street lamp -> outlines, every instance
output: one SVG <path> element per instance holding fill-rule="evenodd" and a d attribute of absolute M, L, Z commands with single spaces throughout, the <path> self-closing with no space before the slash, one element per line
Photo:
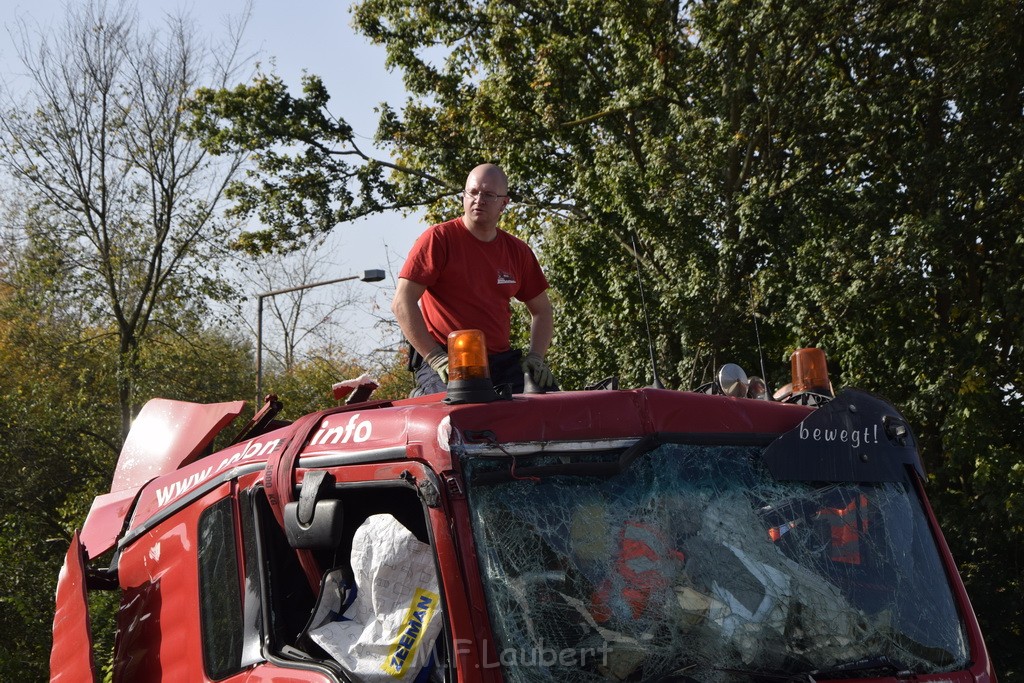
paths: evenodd
<path fill-rule="evenodd" d="M 380 269 L 364 270 L 362 275 L 356 275 L 325 281 L 268 291 L 257 294 L 257 339 L 256 362 L 256 404 L 257 408 L 261 407 L 263 401 L 262 390 L 262 328 L 263 300 L 268 297 L 301 290 L 358 279 L 364 282 L 379 282 L 385 278 L 385 271 Z"/>

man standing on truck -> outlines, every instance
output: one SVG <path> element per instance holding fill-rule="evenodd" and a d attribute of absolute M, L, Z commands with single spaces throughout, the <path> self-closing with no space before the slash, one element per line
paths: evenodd
<path fill-rule="evenodd" d="M 448 380 L 447 335 L 459 329 L 481 329 L 486 339 L 491 377 L 495 384 L 510 384 L 515 393 L 523 392 L 525 371 L 539 387 L 554 387 L 554 378 L 544 358 L 553 336 L 553 312 L 547 293 L 548 284 L 534 253 L 525 242 L 498 228 L 498 222 L 509 201 L 507 176 L 495 164 L 483 164 L 473 169 L 467 178 L 463 195 L 464 216 L 429 227 L 416 241 L 399 275 L 391 310 L 412 347 L 410 368 L 415 374 L 419 394 L 444 392 Z M 530 345 L 526 355 L 510 346 L 511 298 L 525 302 L 531 316 Z"/>

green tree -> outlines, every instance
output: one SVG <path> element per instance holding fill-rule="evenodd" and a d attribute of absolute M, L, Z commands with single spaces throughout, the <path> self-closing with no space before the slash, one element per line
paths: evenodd
<path fill-rule="evenodd" d="M 200 34 L 186 17 L 170 17 L 164 31 L 143 30 L 129 4 L 97 0 L 69 9 L 64 25 L 53 33 L 34 35 L 25 23 L 15 41 L 31 85 L 23 103 L 7 94 L 0 119 L 0 165 L 47 210 L 40 214 L 36 239 L 44 240 L 76 276 L 68 281 L 80 303 L 103 326 L 109 321 L 118 338 L 117 393 L 123 437 L 141 398 L 135 392 L 141 350 L 155 325 L 173 326 L 170 319 L 182 305 L 200 305 L 207 298 L 225 297 L 229 293 L 219 276 L 216 256 L 234 230 L 217 214 L 227 183 L 237 169 L 242 155 L 213 159 L 185 133 L 190 119 L 184 102 L 200 84 L 222 84 L 233 72 L 240 31 L 229 37 L 225 50 L 214 51 L 200 41 Z"/>
<path fill-rule="evenodd" d="M 166 32 L 144 34 L 127 5 L 111 6 L 98 2 L 72 9 L 62 31 L 35 38 L 24 24 L 15 40 L 33 85 L 23 103 L 5 93 L 0 120 L 0 165 L 16 181 L 3 198 L 3 250 L 0 254 L 0 360 L 5 364 L 0 390 L 6 409 L 0 421 L 0 468 L 10 476 L 0 496 L 0 555 L 6 579 L 0 593 L 0 680 L 43 680 L 47 677 L 54 586 L 72 528 L 80 528 L 94 496 L 109 489 L 112 470 L 134 409 L 153 394 L 206 401 L 236 398 L 251 379 L 249 346 L 208 326 L 208 298 L 227 294 L 212 258 L 232 232 L 214 212 L 237 160 L 214 160 L 182 135 L 188 116 L 181 102 L 199 82 L 210 83 L 213 59 L 185 19 L 172 19 Z M 100 662 L 113 644 L 113 603 L 99 598 L 95 635 Z"/>
<path fill-rule="evenodd" d="M 81 401 L 86 384 L 102 396 L 103 387 L 113 389 L 113 374 L 104 372 L 101 364 L 89 365 L 72 319 L 33 305 L 32 290 L 18 294 L 6 273 L 0 288 L 0 360 L 6 370 L 0 378 L 0 395 L 6 407 L 0 420 L 0 466 L 8 478 L 0 493 L 0 559 L 5 580 L 0 588 L 0 637 L 7 643 L 0 655 L 0 680 L 45 680 L 48 669 L 50 618 L 57 574 L 66 546 L 71 519 L 83 519 L 94 491 L 102 490 L 106 465 L 112 466 L 117 429 L 106 429 Z"/>
<path fill-rule="evenodd" d="M 333 397 L 332 386 L 337 382 L 357 378 L 364 375 L 378 383 L 379 387 L 371 396 L 371 400 L 394 400 L 407 398 L 414 385 L 411 374 L 406 369 L 407 357 L 403 349 L 381 357 L 378 362 L 369 367 L 365 359 L 354 358 L 342 349 L 332 344 L 312 349 L 303 355 L 303 359 L 298 361 L 288 368 L 279 367 L 267 375 L 265 382 L 268 392 L 276 395 L 283 404 L 282 418 L 295 419 L 310 412 L 340 405 Z"/>
<path fill-rule="evenodd" d="M 424 206 L 432 218 L 451 210 L 443 195 L 458 189 L 467 169 L 484 159 L 499 162 L 511 173 L 515 204 L 505 224 L 538 245 L 556 297 L 558 335 L 551 355 L 567 387 L 616 372 L 629 385 L 649 382 L 636 264 L 650 305 L 655 349 L 666 385 L 692 388 L 726 359 L 759 367 L 754 323 L 757 319 L 770 382 L 781 385 L 788 351 L 813 344 L 828 350 L 837 384 L 855 384 L 888 395 L 916 425 L 938 512 L 975 599 L 999 668 L 1011 679 L 1024 665 L 1014 646 L 1024 631 L 1022 591 L 1024 420 L 1024 240 L 1019 236 L 1024 196 L 1024 45 L 1020 40 L 1024 8 L 1018 0 L 892 3 L 881 0 L 769 0 L 755 4 L 714 0 L 677 2 L 364 0 L 353 9 L 357 28 L 387 49 L 389 66 L 401 70 L 410 98 L 399 111 L 383 104 L 377 140 L 400 162 L 386 166 L 353 152 L 345 123 L 327 112 L 328 94 L 313 76 L 301 97 L 292 97 L 273 76 L 227 91 L 203 93 L 197 104 L 205 135 L 217 151 L 257 149 L 258 175 L 234 189 L 270 225 L 265 245 L 303 237 L 289 226 L 308 223 L 317 231 L 384 205 Z M 319 162 L 324 158 L 361 159 L 341 173 Z"/>
<path fill-rule="evenodd" d="M 249 254 L 288 252 L 321 236 L 338 224 L 382 211 L 420 207 L 437 202 L 461 189 L 461 179 L 452 184 L 418 169 L 373 157 L 358 146 L 350 125 L 326 111 L 329 95 L 321 80 L 312 74 L 302 77 L 302 97 L 294 97 L 280 78 L 272 74 L 260 74 L 249 84 L 228 89 L 200 88 L 191 102 L 192 132 L 210 152 L 221 155 L 249 154 L 251 163 L 243 177 L 230 183 L 226 195 L 233 202 L 227 213 L 238 218 L 256 216 L 265 227 L 241 234 L 234 245 Z M 398 193 L 386 174 L 390 171 L 401 173 L 416 186 L 416 191 Z"/>
<path fill-rule="evenodd" d="M 96 327 L 83 318 L 75 300 L 59 293 L 67 290 L 69 272 L 46 252 L 38 253 L 23 245 L 20 250 L 7 250 L 0 260 L 0 359 L 6 370 L 0 378 L 0 399 L 6 407 L 0 420 L 0 467 L 9 477 L 0 494 L 0 563 L 5 580 L 0 588 L 0 637 L 6 645 L 0 652 L 0 680 L 43 680 L 47 677 L 54 588 L 72 530 L 81 527 L 94 497 L 108 491 L 121 442 L 116 373 L 118 352 L 116 329 Z M 205 402 L 230 400 L 249 393 L 253 364 L 249 342 L 203 325 L 202 318 L 178 316 L 175 329 L 158 328 L 141 351 L 136 389 L 140 397 L 159 396 Z M 98 662 L 112 651 L 115 604 L 101 598 L 93 607 Z"/>

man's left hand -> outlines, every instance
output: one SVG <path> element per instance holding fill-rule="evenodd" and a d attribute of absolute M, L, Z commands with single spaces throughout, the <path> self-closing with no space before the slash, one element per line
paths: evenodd
<path fill-rule="evenodd" d="M 521 364 L 523 371 L 529 374 L 531 378 L 539 387 L 544 388 L 555 385 L 553 374 L 543 357 L 536 353 L 531 351 L 522 359 Z"/>

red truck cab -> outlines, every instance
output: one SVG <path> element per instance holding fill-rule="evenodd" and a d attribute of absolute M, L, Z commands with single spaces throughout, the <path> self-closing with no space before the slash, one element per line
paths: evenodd
<path fill-rule="evenodd" d="M 575 391 L 490 397 L 478 393 L 347 404 L 287 423 L 276 420 L 271 402 L 229 447 L 209 454 L 211 441 L 242 411 L 242 403 L 202 405 L 156 399 L 144 406 L 122 451 L 110 493 L 97 498 L 80 535 L 74 537 L 58 582 L 51 681 L 92 681 L 98 678 L 89 630 L 87 590 L 120 592 L 113 681 L 700 681 L 996 681 L 978 622 L 924 492 L 924 472 L 910 427 L 893 407 L 873 395 L 849 389 L 833 397 L 811 392 L 779 402 L 725 394 L 718 384 L 698 393 L 653 389 Z"/>

